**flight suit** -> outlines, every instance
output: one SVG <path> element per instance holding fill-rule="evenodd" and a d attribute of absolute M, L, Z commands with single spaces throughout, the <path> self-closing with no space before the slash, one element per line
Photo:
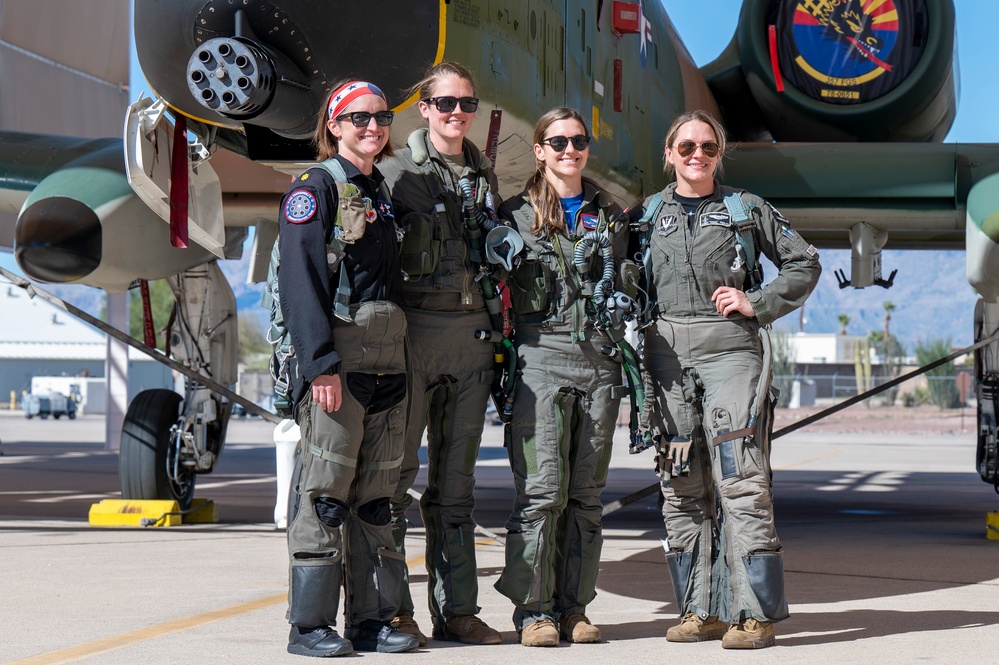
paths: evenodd
<path fill-rule="evenodd" d="M 342 259 L 350 289 L 348 322 L 333 316 L 336 285 L 331 283 L 326 246 L 338 205 L 336 182 L 326 170 L 313 167 L 297 179 L 282 200 L 279 237 L 280 261 L 278 295 L 296 355 L 292 369 L 293 393 L 297 399 L 296 419 L 301 427 L 301 477 L 294 491 L 293 518 L 287 529 L 290 565 L 288 621 L 304 628 L 335 625 L 341 587 L 345 588 L 345 623 L 348 628 L 372 621 L 387 623 L 394 617 L 401 602 L 405 561 L 395 548 L 392 536 L 389 501 L 398 481 L 403 452 L 406 410 L 405 316 L 395 302 L 399 282 L 398 241 L 390 204 L 379 194 L 377 169 L 369 179 L 349 162 L 337 157 L 350 182 L 362 190 L 347 214 L 360 214 L 364 236 L 347 246 Z M 338 411 L 326 413 L 311 398 L 310 384 L 321 374 L 339 374 L 343 401 Z"/>
<path fill-rule="evenodd" d="M 401 478 L 392 502 L 393 530 L 398 551 L 403 553 L 407 524 L 405 514 L 413 499 L 408 493 L 420 468 L 419 451 L 426 429 L 428 446 L 428 480 L 419 505 L 426 530 L 426 562 L 430 611 L 434 626 L 439 629 L 454 615 L 476 615 L 479 611 L 473 511 L 474 472 L 494 370 L 493 345 L 474 339 L 475 331 L 492 329 L 480 288 L 474 279 L 477 270 L 470 259 L 458 179 L 467 177 L 476 189 L 489 188 L 489 201 L 498 187 L 489 161 L 471 142 L 464 141 L 463 155 L 467 165 L 456 174 L 430 141 L 428 130 L 419 128 L 408 138 L 408 146 L 379 166 L 391 190 L 394 207 L 405 233 L 402 251 L 403 282 L 400 298 L 407 317 L 412 366 L 409 419 Z M 401 613 L 412 617 L 415 607 L 407 585 Z"/>
<path fill-rule="evenodd" d="M 584 180 L 584 200 L 571 233 L 551 238 L 539 238 L 530 231 L 535 214 L 526 192 L 504 204 L 501 215 L 512 220 L 526 243 L 526 260 L 512 272 L 507 282 L 515 318 L 515 339 L 522 375 L 516 391 L 511 422 L 506 427 L 506 441 L 516 489 L 515 505 L 507 524 L 505 568 L 494 587 L 515 603 L 514 622 L 518 630 L 543 619 L 557 620 L 561 614 L 583 614 L 594 596 L 602 542 L 602 505 L 599 496 L 606 482 L 621 394 L 621 363 L 600 351 L 614 345 L 607 335 L 595 327 L 588 311 L 590 304 L 580 291 L 580 276 L 573 264 L 574 245 L 581 237 L 620 215 L 620 208 L 605 194 Z M 605 232 L 616 261 L 625 257 L 627 243 L 626 225 L 616 224 Z"/>
<path fill-rule="evenodd" d="M 664 519 L 668 536 L 666 556 L 681 617 L 691 611 L 703 618 L 714 615 L 731 624 L 747 618 L 770 622 L 787 618 L 781 547 L 775 528 L 771 490 L 770 443 L 772 412 L 770 342 L 766 325 L 801 305 L 816 285 L 821 270 L 816 252 L 767 201 L 746 192 L 738 192 L 751 217 L 739 227 L 743 238 L 753 238 L 751 247 L 739 242 L 732 214 L 722 199 L 736 190 L 718 185 L 690 217 L 674 196 L 675 184 L 661 192 L 662 203 L 649 222 L 649 287 L 657 305 L 655 324 L 645 331 L 644 362 L 653 386 L 653 426 L 669 446 L 692 442 L 689 475 L 670 476 L 670 467 L 663 469 Z M 737 313 L 723 317 L 710 298 L 721 285 L 745 290 L 757 316 L 750 318 Z M 746 251 L 765 254 L 779 270 L 775 278 L 759 290 L 750 290 Z M 636 215 L 655 203 L 650 196 Z"/>

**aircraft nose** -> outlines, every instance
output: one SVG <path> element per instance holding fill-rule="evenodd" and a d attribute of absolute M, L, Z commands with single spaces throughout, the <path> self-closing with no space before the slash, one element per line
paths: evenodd
<path fill-rule="evenodd" d="M 88 205 L 69 197 L 53 196 L 37 201 L 24 210 L 17 220 L 15 231 L 15 259 L 26 275 L 35 280 L 52 283 L 64 283 L 76 281 L 90 274 L 100 265 L 102 257 L 102 230 L 100 218 Z"/>

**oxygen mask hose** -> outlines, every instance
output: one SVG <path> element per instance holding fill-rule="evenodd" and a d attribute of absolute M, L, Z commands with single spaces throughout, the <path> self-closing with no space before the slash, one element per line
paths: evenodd
<path fill-rule="evenodd" d="M 470 257 L 475 263 L 482 263 L 482 234 L 491 232 L 496 227 L 496 223 L 483 212 L 481 207 L 475 199 L 475 193 L 472 188 L 472 182 L 467 178 L 462 178 L 458 183 L 458 187 L 461 191 L 461 204 L 465 219 L 465 226 L 468 238 L 468 249 Z"/>
<path fill-rule="evenodd" d="M 613 287 L 615 272 L 613 254 L 611 243 L 605 234 L 595 231 L 589 231 L 574 245 L 573 262 L 583 281 L 582 290 L 584 295 L 590 296 L 597 311 L 601 311 L 606 300 L 613 291 Z M 601 277 L 594 286 L 592 278 L 589 253 L 594 245 L 597 246 L 603 263 Z"/>

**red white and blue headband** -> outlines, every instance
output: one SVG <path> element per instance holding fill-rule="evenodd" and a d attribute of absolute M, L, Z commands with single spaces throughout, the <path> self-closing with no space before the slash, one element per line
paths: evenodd
<path fill-rule="evenodd" d="M 328 118 L 332 119 L 341 115 L 346 107 L 361 96 L 371 94 L 386 100 L 385 95 L 378 87 L 371 83 L 360 81 L 352 81 L 342 86 L 331 96 L 328 108 Z"/>

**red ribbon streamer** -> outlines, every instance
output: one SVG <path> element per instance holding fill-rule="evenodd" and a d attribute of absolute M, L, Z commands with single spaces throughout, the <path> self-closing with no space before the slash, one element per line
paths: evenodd
<path fill-rule="evenodd" d="M 147 347 L 154 349 L 156 348 L 156 339 L 151 308 L 151 301 L 148 283 L 146 280 L 140 280 L 139 283 L 143 312 L 143 327 L 144 341 Z"/>
<path fill-rule="evenodd" d="M 170 238 L 172 246 L 178 248 L 188 248 L 188 193 L 189 185 L 188 162 L 188 146 L 186 132 L 186 117 L 178 113 L 175 123 L 173 139 L 171 168 L 170 203 Z"/>
<path fill-rule="evenodd" d="M 769 53 L 777 91 L 783 93 L 784 87 L 782 76 L 780 71 L 777 46 L 777 30 L 775 25 L 768 25 L 769 49 Z"/>

